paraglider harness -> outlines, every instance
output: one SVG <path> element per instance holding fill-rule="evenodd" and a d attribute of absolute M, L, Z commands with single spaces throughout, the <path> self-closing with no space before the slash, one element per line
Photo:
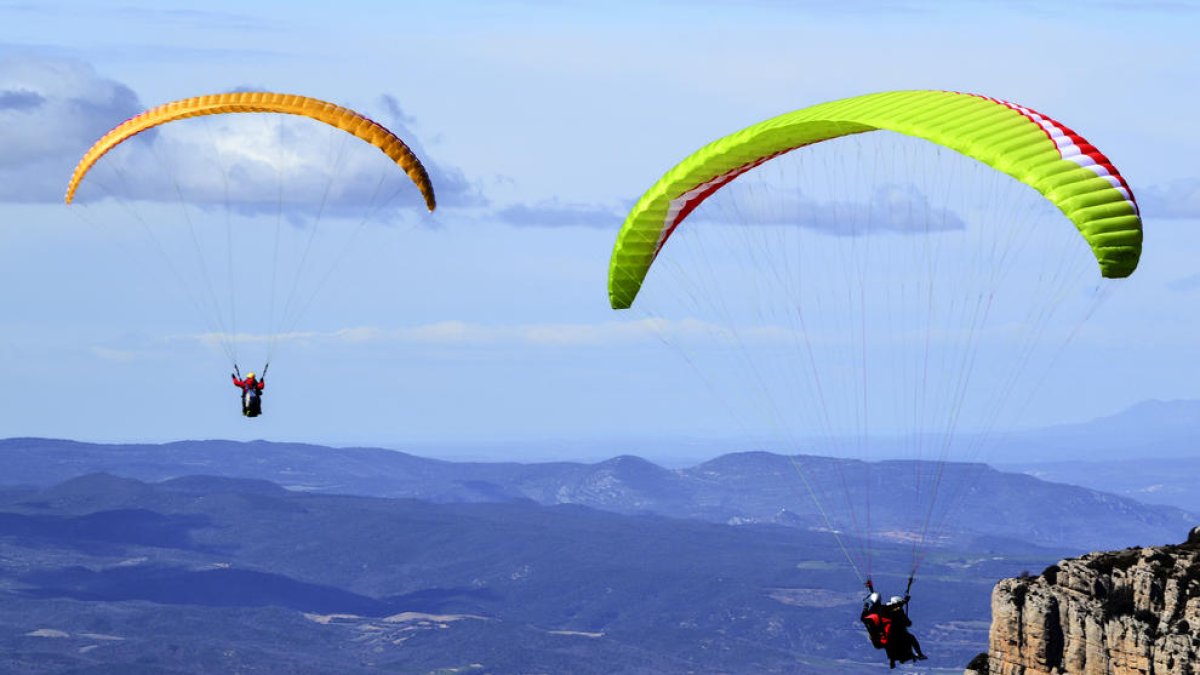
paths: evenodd
<path fill-rule="evenodd" d="M 877 600 L 873 602 L 869 599 L 864 605 L 860 619 L 866 628 L 873 647 L 885 650 L 892 666 L 897 662 L 905 663 L 916 658 L 914 652 L 920 653 L 913 637 L 907 630 L 911 623 L 907 615 L 907 608 L 914 577 L 909 576 L 905 590 L 902 611 L 890 610 Z M 872 596 L 876 594 L 872 580 L 868 579 L 865 584 Z"/>
<path fill-rule="evenodd" d="M 261 397 L 261 389 L 265 384 L 265 380 L 269 366 L 269 361 L 262 370 L 262 374 L 254 386 L 250 386 L 248 382 L 242 378 L 239 368 L 234 363 L 234 383 L 242 388 L 242 412 L 245 417 L 256 417 L 262 414 Z"/>

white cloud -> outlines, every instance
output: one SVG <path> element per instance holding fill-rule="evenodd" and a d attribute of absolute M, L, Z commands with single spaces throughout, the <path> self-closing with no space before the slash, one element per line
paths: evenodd
<path fill-rule="evenodd" d="M 452 320 L 401 328 L 359 326 L 327 331 L 301 331 L 273 334 L 239 333 L 231 339 L 228 334 L 213 332 L 173 337 L 172 341 L 198 342 L 214 348 L 229 344 L 252 345 L 295 343 L 315 343 L 351 345 L 396 344 L 469 347 L 474 346 L 507 345 L 529 347 L 575 347 L 662 343 L 724 346 L 739 345 L 782 346 L 790 349 L 801 343 L 814 345 L 843 343 L 859 339 L 834 329 L 809 330 L 807 334 L 799 328 L 772 324 L 721 324 L 694 318 L 673 319 L 641 318 L 632 320 L 595 323 L 537 323 L 494 325 Z M 880 344 L 922 343 L 930 340 L 941 343 L 970 343 L 987 339 L 1009 340 L 1023 336 L 1024 324 L 996 321 L 984 327 L 896 329 L 879 339 Z"/>
<path fill-rule="evenodd" d="M 423 200 L 409 178 L 376 149 L 336 129 L 307 118 L 281 115 L 224 115 L 166 125 L 122 144 L 101 160 L 85 180 L 80 192 L 81 201 L 112 196 L 134 200 L 172 202 L 180 200 L 192 205 L 229 206 L 237 211 L 274 213 L 280 210 L 296 216 L 328 212 L 355 217 L 423 208 Z M 428 171 L 441 206 L 475 204 L 483 201 L 458 171 L 437 165 L 418 150 L 414 150 Z M 415 146 L 414 133 L 396 128 L 398 136 Z"/>
<path fill-rule="evenodd" d="M 144 355 L 139 352 L 127 350 L 116 349 L 99 346 L 93 346 L 89 350 L 93 355 L 103 360 L 121 363 L 130 363 L 139 360 Z"/>
<path fill-rule="evenodd" d="M 1177 180 L 1164 184 L 1151 186 L 1136 193 L 1142 213 L 1148 217 L 1173 218 L 1200 218 L 1200 179 L 1191 178 Z"/>
<path fill-rule="evenodd" d="M 498 215 L 501 222 L 517 226 L 551 227 L 578 226 L 617 229 L 626 215 L 615 209 L 597 205 L 565 203 L 553 199 L 534 204 L 514 204 L 499 210 Z"/>
<path fill-rule="evenodd" d="M 238 334 L 230 341 L 225 333 L 207 333 L 176 338 L 216 346 L 228 342 L 240 344 L 256 344 L 296 342 L 315 342 L 353 344 L 382 343 L 473 346 L 505 344 L 524 346 L 548 346 L 559 347 L 596 346 L 682 339 L 689 340 L 779 342 L 795 339 L 796 335 L 791 329 L 775 326 L 747 326 L 734 329 L 695 319 L 672 320 L 657 318 L 645 318 L 633 320 L 596 323 L 538 323 L 507 325 L 490 325 L 460 321 L 445 321 L 403 328 L 383 328 L 367 326 L 350 327 L 328 332 L 296 332 L 276 335 L 254 334 Z"/>
<path fill-rule="evenodd" d="M 61 199 L 73 167 L 87 147 L 111 127 L 141 110 L 142 106 L 134 92 L 123 84 L 98 76 L 90 66 L 78 61 L 38 57 L 0 56 L 0 155 L 0 200 L 25 202 L 56 201 Z"/>
<path fill-rule="evenodd" d="M 378 151 L 338 130 L 302 117 L 266 115 L 221 115 L 181 122 L 149 130 L 115 148 L 91 170 L 77 196 L 80 201 L 108 198 L 171 202 L 182 200 L 194 205 L 226 205 L 243 212 L 290 210 L 310 214 L 314 209 L 361 217 L 398 208 L 409 209 L 424 204 L 413 184 Z M 0 59 L 0 201 L 47 202 L 60 201 L 75 165 L 89 147 L 113 127 L 147 108 L 130 87 L 99 75 L 91 66 L 76 60 L 27 55 Z M 441 206 L 480 205 L 487 202 L 457 169 L 436 163 L 422 148 L 411 119 L 391 97 L 380 98 L 381 120 L 411 147 L 428 170 Z"/>
<path fill-rule="evenodd" d="M 1200 289 L 1200 274 L 1193 274 L 1170 281 L 1167 285 L 1170 290 L 1181 292 L 1191 292 Z"/>
<path fill-rule="evenodd" d="M 736 181 L 722 189 L 722 203 L 711 210 L 701 209 L 694 218 L 728 222 L 734 224 L 796 226 L 838 236 L 854 236 L 885 233 L 925 235 L 934 232 L 964 229 L 964 219 L 948 209 L 931 204 L 929 198 L 915 185 L 888 184 L 881 186 L 871 194 L 860 199 L 834 200 L 807 195 L 800 188 L 782 189 L 776 186 L 754 181 Z"/>

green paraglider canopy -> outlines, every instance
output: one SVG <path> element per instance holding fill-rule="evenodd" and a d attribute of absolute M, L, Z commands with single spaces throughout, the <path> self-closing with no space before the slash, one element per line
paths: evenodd
<path fill-rule="evenodd" d="M 1141 250 L 1141 223 L 1134 197 L 1123 177 L 1102 153 L 1066 126 L 1028 108 L 985 96 L 943 91 L 903 91 L 873 94 L 820 104 L 770 119 L 710 143 L 676 165 L 642 196 L 627 218 L 619 234 L 610 262 L 609 291 L 611 305 L 618 310 L 631 306 L 654 259 L 676 227 L 704 200 L 740 175 L 776 157 L 814 143 L 875 130 L 888 130 L 924 139 L 967 155 L 1011 176 L 1039 191 L 1073 222 L 1091 246 L 1105 278 L 1127 277 L 1136 268 Z"/>

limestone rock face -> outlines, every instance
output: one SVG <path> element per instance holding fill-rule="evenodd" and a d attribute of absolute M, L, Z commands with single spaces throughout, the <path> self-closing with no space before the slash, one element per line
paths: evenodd
<path fill-rule="evenodd" d="M 1079 558 L 1061 561 L 1038 576 L 1003 580 L 993 589 L 988 661 L 989 675 L 1200 675 L 1200 527 L 1194 528 L 1185 544 L 1089 554 Z"/>

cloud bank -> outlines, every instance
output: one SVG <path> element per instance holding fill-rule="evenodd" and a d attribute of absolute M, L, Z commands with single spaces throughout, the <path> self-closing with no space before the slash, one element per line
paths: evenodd
<path fill-rule="evenodd" d="M 1153 186 L 1136 192 L 1139 206 L 1146 217 L 1187 219 L 1188 218 L 1200 218 L 1200 178 L 1190 178 L 1177 180 L 1166 184 Z"/>
<path fill-rule="evenodd" d="M 321 211 L 363 216 L 400 209 L 423 209 L 420 196 L 407 177 L 375 149 L 345 133 L 301 117 L 269 115 L 220 115 L 168 124 L 128 140 L 102 159 L 85 179 L 77 198 L 82 202 L 111 198 L 157 202 L 185 201 L 194 205 L 227 205 L 241 212 Z M 92 144 L 112 128 L 147 108 L 130 87 L 100 75 L 84 62 L 40 56 L 11 56 L 0 59 L 0 143 L 6 150 L 0 157 L 0 200 L 14 202 L 54 202 L 60 200 L 77 161 Z M 412 120 L 393 97 L 380 97 L 377 111 L 380 122 L 394 131 L 415 151 L 429 173 L 441 206 L 482 206 L 487 201 L 458 169 L 435 161 L 421 144 Z"/>
<path fill-rule="evenodd" d="M 87 147 L 112 127 L 142 110 L 143 106 L 132 89 L 118 82 L 98 76 L 92 68 L 81 62 L 40 57 L 0 56 L 0 148 L 0 200 L 15 202 L 49 202 L 61 200 L 73 168 Z"/>
<path fill-rule="evenodd" d="M 748 341 L 782 342 L 794 340 L 796 336 L 791 330 L 774 326 L 752 326 L 735 329 L 696 319 L 679 319 L 645 318 L 636 320 L 595 323 L 541 323 L 502 325 L 492 325 L 453 320 L 402 328 L 354 327 L 325 332 L 309 331 L 273 335 L 239 334 L 231 338 L 226 334 L 212 333 L 180 337 L 176 339 L 216 346 L 224 343 L 257 344 L 296 342 L 319 342 L 343 344 L 404 344 L 442 346 L 470 346 L 513 345 L 543 347 L 588 347 L 636 343 L 650 344 L 666 340 L 689 339 L 705 339 L 726 343 Z"/>
<path fill-rule="evenodd" d="M 501 222 L 520 227 L 553 227 L 576 226 L 611 229 L 617 229 L 624 220 L 625 214 L 606 207 L 594 205 L 561 203 L 557 200 L 547 200 L 534 205 L 522 204 L 511 205 L 498 210 L 497 215 Z"/>
<path fill-rule="evenodd" d="M 736 225 L 795 226 L 837 236 L 856 236 L 886 233 L 908 235 L 921 235 L 933 232 L 961 230 L 966 227 L 965 220 L 953 211 L 931 204 L 929 198 L 914 185 L 888 184 L 879 187 L 863 200 L 830 200 L 806 195 L 800 188 L 782 189 L 751 181 L 735 181 L 700 207 L 692 218 L 699 221 Z"/>

